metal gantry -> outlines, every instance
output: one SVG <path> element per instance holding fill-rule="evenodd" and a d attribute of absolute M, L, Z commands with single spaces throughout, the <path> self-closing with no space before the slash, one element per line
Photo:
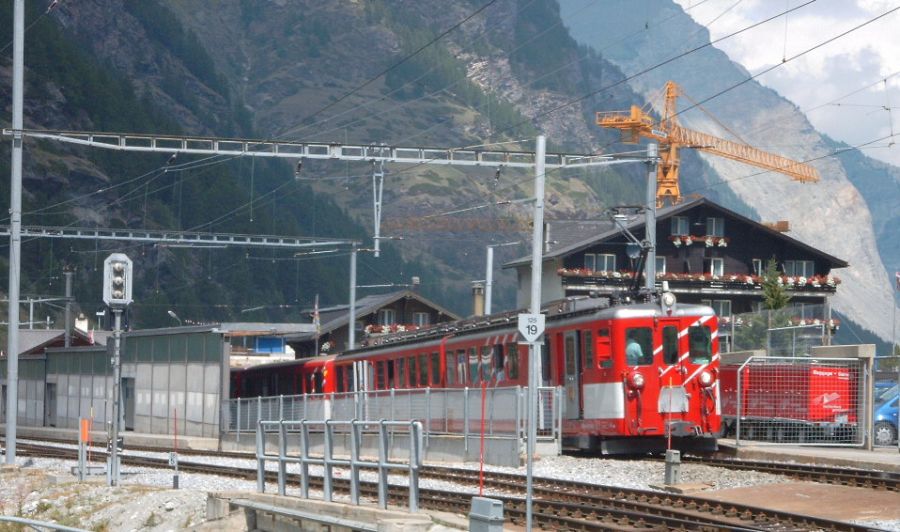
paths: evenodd
<path fill-rule="evenodd" d="M 157 153 L 178 153 L 211 156 L 242 156 L 321 160 L 375 162 L 437 165 L 534 168 L 537 163 L 535 152 L 491 150 L 476 148 L 401 147 L 370 144 L 355 144 L 246 139 L 234 139 L 126 133 L 80 132 L 56 130 L 36 130 L 3 128 L 3 135 L 8 137 L 17 136 L 51 140 L 89 147 L 119 151 Z M 543 155 L 543 166 L 548 169 L 566 169 L 644 160 L 644 156 L 620 157 L 605 155 L 549 153 Z"/>
<path fill-rule="evenodd" d="M 160 230 L 62 227 L 40 226 L 21 226 L 21 236 L 27 237 L 125 241 L 158 243 L 182 247 L 221 247 L 226 246 L 301 249 L 346 246 L 350 246 L 355 242 L 347 239 L 326 239 L 318 240 L 313 237 L 291 237 L 271 235 L 258 235 Z M 10 226 L 0 226 L 0 236 L 10 235 Z"/>

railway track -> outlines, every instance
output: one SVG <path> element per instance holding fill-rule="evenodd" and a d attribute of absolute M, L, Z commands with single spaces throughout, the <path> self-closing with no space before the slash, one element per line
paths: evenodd
<path fill-rule="evenodd" d="M 570 530 L 742 530 L 789 531 L 799 530 L 862 531 L 871 528 L 847 523 L 688 496 L 536 477 L 534 484 L 533 518 L 536 525 L 547 528 Z M 446 467 L 425 467 L 420 475 L 422 479 L 441 480 L 463 486 L 471 486 L 473 491 L 420 490 L 420 508 L 466 514 L 478 482 L 478 471 Z M 515 474 L 485 472 L 485 487 L 496 493 L 489 496 L 504 501 L 504 510 L 509 521 L 520 525 L 525 523 L 524 476 Z M 180 472 L 218 475 L 249 480 L 256 480 L 256 469 L 213 465 L 197 462 L 179 461 Z M 20 454 L 65 459 L 75 459 L 75 449 L 27 444 L 19 444 Z M 132 455 L 122 454 L 123 465 L 169 469 L 167 459 Z M 402 507 L 408 495 L 406 486 L 392 485 L 389 497 L 392 503 Z M 377 484 L 363 481 L 360 494 L 377 501 Z M 336 490 L 349 493 L 349 481 L 335 478 L 333 484 Z M 310 486 L 321 489 L 322 478 L 310 478 Z M 299 475 L 289 474 L 288 484 L 299 484 Z M 277 478 L 275 471 L 268 471 L 268 482 L 275 482 Z M 252 454 L 231 452 L 245 459 L 253 459 Z M 106 452 L 94 452 L 98 459 L 105 459 Z"/>
<path fill-rule="evenodd" d="M 900 492 L 900 474 L 891 472 L 806 464 L 746 460 L 729 458 L 698 456 L 682 456 L 682 462 L 690 462 L 736 470 L 749 470 L 785 476 L 796 479 L 812 481 L 822 483 Z"/>

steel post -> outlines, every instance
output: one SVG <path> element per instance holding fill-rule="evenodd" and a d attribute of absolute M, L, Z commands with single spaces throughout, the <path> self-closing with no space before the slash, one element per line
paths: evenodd
<path fill-rule="evenodd" d="M 658 147 L 657 143 L 648 143 L 647 148 L 647 160 L 648 172 L 646 198 L 645 231 L 645 236 L 650 245 L 647 252 L 645 270 L 645 288 L 651 293 L 655 292 L 656 262 L 656 211 L 657 205 L 656 201 L 657 183 Z"/>
<path fill-rule="evenodd" d="M 265 436 L 262 421 L 257 421 L 256 440 L 257 475 L 257 489 L 259 493 L 265 493 Z"/>
<path fill-rule="evenodd" d="M 285 460 L 287 453 L 287 436 L 284 424 L 284 420 L 280 418 L 278 427 L 279 431 L 278 452 L 279 452 L 278 473 L 278 494 L 284 496 L 286 493 L 286 470 L 287 464 Z"/>
<path fill-rule="evenodd" d="M 121 410 L 121 361 L 120 357 L 121 335 L 121 320 L 122 308 L 113 308 L 112 311 L 114 315 L 114 329 L 113 333 L 114 337 L 113 356 L 112 364 L 113 368 L 113 401 L 112 424 L 112 443 L 109 458 L 109 486 L 118 486 L 120 482 L 119 460 L 118 453 L 118 441 L 120 426 Z"/>
<path fill-rule="evenodd" d="M 484 315 L 490 315 L 492 312 L 492 296 L 493 258 L 494 250 L 492 246 L 487 246 L 485 288 L 484 311 Z"/>
<path fill-rule="evenodd" d="M 356 296 L 357 254 L 358 252 L 356 243 L 353 243 L 351 252 L 350 269 L 349 300 L 349 306 L 348 349 L 352 350 L 355 346 L 356 305 Z"/>
<path fill-rule="evenodd" d="M 333 469 L 333 439 L 332 420 L 324 420 L 324 445 L 323 468 L 323 494 L 325 502 L 333 502 L 333 487 L 332 483 Z"/>
<path fill-rule="evenodd" d="M 65 295 L 66 299 L 65 306 L 65 319 L 64 342 L 64 347 L 71 347 L 72 327 L 72 279 L 74 272 L 67 267 L 64 271 L 65 281 Z"/>
<path fill-rule="evenodd" d="M 540 313 L 543 251 L 543 221 L 545 170 L 545 136 L 539 135 L 536 140 L 535 159 L 535 180 L 532 252 L 530 313 L 536 315 Z M 526 530 L 532 530 L 533 485 L 533 461 L 536 441 L 537 389 L 541 372 L 541 344 L 536 340 L 530 343 L 528 403 L 529 407 L 528 421 L 526 499 Z"/>
<path fill-rule="evenodd" d="M 301 454 L 301 495 L 304 499 L 309 497 L 309 465 L 310 447 L 308 422 L 304 419 L 301 423 L 300 448 Z"/>
<path fill-rule="evenodd" d="M 21 232 L 22 161 L 23 151 L 23 138 L 21 132 L 23 125 L 24 63 L 24 0 L 13 0 L 13 72 L 12 95 L 12 125 L 13 131 L 11 159 L 10 214 L 10 239 L 8 297 L 7 399 L 6 438 L 6 464 L 15 464 L 16 456 L 16 439 L 18 404 L 19 307 Z"/>
<path fill-rule="evenodd" d="M 378 474 L 378 503 L 380 508 L 387 509 L 388 486 L 388 470 L 385 466 L 388 459 L 387 451 L 388 445 L 388 440 L 386 427 L 383 421 L 378 423 L 378 455 L 379 459 Z"/>
<path fill-rule="evenodd" d="M 350 437 L 351 439 L 350 490 L 351 502 L 355 505 L 359 505 L 360 486 L 360 468 L 359 463 L 360 459 L 361 433 L 362 424 L 356 420 L 352 420 L 350 425 L 351 431 Z"/>

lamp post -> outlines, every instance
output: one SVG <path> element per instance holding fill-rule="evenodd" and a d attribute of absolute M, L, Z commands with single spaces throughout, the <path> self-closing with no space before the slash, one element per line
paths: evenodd
<path fill-rule="evenodd" d="M 118 486 L 120 481 L 119 460 L 118 454 L 119 448 L 119 432 L 121 413 L 121 362 L 120 357 L 121 335 L 121 315 L 123 311 L 132 301 L 132 262 L 126 255 L 119 253 L 113 253 L 104 262 L 104 275 L 103 300 L 111 309 L 114 314 L 114 348 L 112 360 L 113 372 L 113 400 L 112 433 L 109 449 L 108 476 L 108 486 Z M 169 314 L 175 316 L 170 309 Z"/>
<path fill-rule="evenodd" d="M 168 310 L 167 312 L 169 316 L 177 321 L 179 326 L 182 326 L 182 321 L 173 310 Z"/>

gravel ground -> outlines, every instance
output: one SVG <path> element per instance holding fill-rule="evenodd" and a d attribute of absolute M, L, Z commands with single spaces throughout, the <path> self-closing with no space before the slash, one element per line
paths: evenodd
<path fill-rule="evenodd" d="M 122 487 L 107 488 L 104 477 L 80 484 L 74 481 L 69 471 L 74 462 L 51 459 L 31 459 L 22 457 L 17 462 L 25 467 L 17 473 L 4 473 L 0 493 L 0 512 L 100 531 L 159 531 L 196 529 L 204 523 L 207 492 L 257 489 L 255 482 L 213 476 L 181 473 L 179 490 L 172 490 L 172 471 L 123 466 Z M 665 466 L 661 461 L 593 459 L 578 457 L 542 457 L 534 463 L 534 475 L 640 489 L 653 489 L 650 484 L 662 484 Z M 709 491 L 787 482 L 784 477 L 763 473 L 732 471 L 695 464 L 682 464 L 682 483 L 707 484 Z M 239 467 L 254 467 L 256 461 L 193 456 L 186 456 L 181 460 Z M 470 489 L 448 483 L 422 480 L 419 487 L 449 491 L 466 491 Z M 870 522 L 860 523 L 888 530 L 900 531 L 900 522 Z M 524 469 L 485 466 L 488 471 L 524 473 Z M 404 484 L 406 477 L 392 476 L 391 483 Z M 157 453 L 126 452 L 135 455 L 164 456 Z M 299 494 L 299 489 L 288 487 L 288 494 Z M 364 480 L 374 480 L 374 474 L 364 473 Z M 277 492 L 276 486 L 269 484 L 266 492 Z M 322 472 L 312 465 L 309 470 L 314 475 Z M 504 494 L 485 490 L 487 496 Z M 345 476 L 348 472 L 337 470 L 338 475 Z M 467 464 L 463 466 L 477 469 L 477 465 Z M 321 494 L 312 493 L 313 498 L 321 498 Z"/>

